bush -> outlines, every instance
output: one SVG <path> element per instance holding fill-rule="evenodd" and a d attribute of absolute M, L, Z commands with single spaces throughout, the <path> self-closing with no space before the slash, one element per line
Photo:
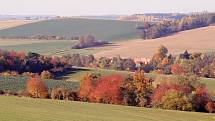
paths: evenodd
<path fill-rule="evenodd" d="M 55 88 L 57 89 L 53 89 L 51 93 L 51 97 L 52 99 L 63 100 L 69 100 L 69 91 L 63 88 Z"/>
<path fill-rule="evenodd" d="M 41 74 L 41 79 L 51 79 L 55 76 L 53 74 L 48 71 L 43 71 Z"/>
<path fill-rule="evenodd" d="M 99 46 L 103 45 L 108 44 L 108 42 L 100 40 L 96 40 L 94 36 L 90 35 L 87 35 L 80 37 L 79 42 L 71 47 L 73 48 L 71 49 L 80 49 L 90 47 Z"/>
<path fill-rule="evenodd" d="M 193 104 L 193 108 L 194 106 L 195 111 L 199 111 L 202 112 L 206 111 L 205 107 L 207 104 L 207 103 L 212 101 L 211 98 L 210 94 L 209 94 L 207 89 L 204 87 L 201 87 L 197 88 L 193 96 L 192 102 Z"/>
<path fill-rule="evenodd" d="M 172 74 L 181 75 L 187 74 L 186 73 L 186 71 L 184 67 L 178 64 L 173 65 L 171 66 L 171 70 Z"/>
<path fill-rule="evenodd" d="M 28 91 L 24 90 L 22 90 L 18 92 L 18 96 L 23 97 L 30 97 L 31 96 Z"/>
<path fill-rule="evenodd" d="M 2 95 L 6 93 L 2 90 L 0 90 L 0 95 Z"/>
<path fill-rule="evenodd" d="M 187 96 L 183 95 L 183 93 L 173 90 L 169 90 L 165 95 L 165 96 L 162 97 L 161 102 L 161 106 L 162 104 L 161 108 L 165 109 L 174 110 L 191 111 L 192 109 L 192 104 L 190 102 L 189 98 Z"/>
<path fill-rule="evenodd" d="M 210 113 L 213 113 L 215 110 L 215 104 L 212 102 L 208 102 L 205 106 L 205 110 Z"/>

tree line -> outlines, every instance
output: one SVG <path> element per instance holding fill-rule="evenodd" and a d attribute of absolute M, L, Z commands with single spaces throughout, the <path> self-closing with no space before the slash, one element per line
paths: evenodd
<path fill-rule="evenodd" d="M 42 77 L 47 78 L 51 78 L 56 74 L 63 73 L 69 70 L 72 66 L 66 63 L 63 59 L 64 58 L 57 57 L 53 57 L 45 56 L 35 53 L 30 52 L 26 54 L 24 52 L 6 51 L 0 50 L 0 71 L 1 75 L 17 75 L 21 74 L 26 75 L 32 75 L 33 73 L 37 73 L 42 75 Z"/>
<path fill-rule="evenodd" d="M 186 16 L 179 20 L 165 20 L 160 22 L 154 23 L 144 22 L 144 24 L 140 26 L 137 26 L 137 29 L 140 30 L 140 34 L 141 38 L 146 39 L 153 39 L 170 35 L 171 34 L 178 32 L 192 29 L 209 26 L 211 24 L 215 23 L 215 14 L 213 13 L 201 13 L 199 14 L 194 14 L 187 16 Z"/>
<path fill-rule="evenodd" d="M 122 58 L 119 56 L 111 58 L 104 57 L 96 58 L 92 55 L 81 55 L 79 54 L 65 55 L 61 57 L 54 57 L 45 56 L 35 53 L 30 53 L 26 54 L 22 52 L 6 51 L 0 50 L 0 71 L 1 75 L 12 75 L 23 74 L 25 75 L 31 73 L 37 73 L 42 74 L 44 78 L 51 78 L 58 74 L 64 73 L 69 70 L 72 70 L 72 66 L 85 67 L 106 69 L 117 70 L 134 71 L 139 70 L 143 70 L 147 73 L 162 74 L 167 74 L 182 75 L 187 73 L 199 76 L 199 77 L 214 78 L 215 76 L 215 52 L 205 53 L 189 53 L 186 49 L 184 53 L 177 55 L 168 54 L 168 49 L 164 46 L 162 44 L 149 62 L 136 62 L 132 59 L 128 58 Z"/>
<path fill-rule="evenodd" d="M 191 111 L 202 112 L 206 112 L 213 113 L 215 110 L 215 105 L 212 99 L 213 94 L 209 92 L 205 85 L 199 82 L 197 76 L 189 75 L 177 76 L 174 78 L 167 77 L 163 79 L 155 79 L 149 78 L 144 75 L 144 71 L 138 71 L 131 75 L 123 76 L 118 74 L 114 74 L 105 76 L 101 76 L 96 74 L 90 74 L 90 73 L 83 75 L 80 82 L 80 86 L 78 90 L 68 90 L 61 87 L 57 87 L 49 91 L 46 86 L 42 79 L 38 75 L 33 76 L 27 81 L 26 85 L 26 89 L 17 93 L 14 93 L 14 95 L 36 98 L 54 99 L 61 100 L 81 101 L 88 102 L 110 104 L 115 104 L 119 105 L 132 106 L 152 108 L 158 108 L 172 110 Z M 7 93 L 1 90 L 0 94 L 7 95 Z"/>

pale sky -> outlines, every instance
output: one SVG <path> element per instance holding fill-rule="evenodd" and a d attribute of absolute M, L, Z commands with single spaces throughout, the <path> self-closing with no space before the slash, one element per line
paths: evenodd
<path fill-rule="evenodd" d="M 137 13 L 160 12 L 199 12 L 204 11 L 215 12 L 215 0 L 0 0 L 0 14 L 8 14 L 13 15 L 17 14 L 22 15 L 63 15 L 67 16 L 88 15 L 94 15 L 115 14 L 133 14 Z"/>

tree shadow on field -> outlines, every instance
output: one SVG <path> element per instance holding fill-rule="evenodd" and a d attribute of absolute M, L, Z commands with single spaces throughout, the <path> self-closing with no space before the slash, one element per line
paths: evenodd
<path fill-rule="evenodd" d="M 60 73 L 55 75 L 54 79 L 61 80 L 66 80 L 70 79 L 70 77 L 66 75 L 71 75 L 79 72 L 83 72 L 87 71 L 86 72 L 91 70 L 86 68 L 72 67 L 74 68 L 70 68 L 65 71 L 66 72 Z"/>

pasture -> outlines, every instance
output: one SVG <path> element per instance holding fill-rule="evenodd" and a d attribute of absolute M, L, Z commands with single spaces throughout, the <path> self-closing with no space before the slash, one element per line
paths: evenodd
<path fill-rule="evenodd" d="M 44 55 L 51 55 L 60 56 L 70 54 L 75 54 L 77 53 L 85 55 L 93 54 L 99 51 L 98 49 L 89 49 L 91 48 L 83 49 L 71 49 L 71 46 L 77 41 L 73 40 L 23 40 L 15 39 L 12 39 L 8 40 L 0 40 L 0 49 L 7 50 L 20 51 L 28 53 L 29 52 L 33 52 L 38 53 Z"/>
<path fill-rule="evenodd" d="M 0 30 L 7 29 L 12 27 L 16 27 L 21 25 L 28 24 L 35 22 L 38 22 L 35 20 L 1 20 L 0 23 Z"/>
<path fill-rule="evenodd" d="M 27 81 L 29 79 L 26 77 L 20 77 L 16 76 L 18 77 L 0 77 L 0 90 L 4 90 L 12 92 L 16 92 L 20 91 L 25 90 Z M 53 80 L 44 80 L 45 83 L 49 90 L 49 91 L 54 88 L 61 87 L 65 88 L 66 89 L 77 90 L 79 88 L 79 84 L 78 82 L 74 82 L 70 81 L 70 82 L 62 80 L 55 80 L 51 79 Z"/>
<path fill-rule="evenodd" d="M 118 40 L 126 40 L 139 38 L 138 33 L 136 29 L 136 25 L 142 23 L 125 21 L 109 20 L 89 19 L 73 18 L 69 18 L 71 19 L 58 19 L 42 21 L 25 25 L 9 28 L 2 30 L 0 30 L 0 37 L 4 36 L 9 37 L 30 37 L 36 35 L 53 35 L 69 37 L 74 36 L 80 36 L 88 34 L 90 34 L 94 35 L 97 39 L 109 41 Z"/>
<path fill-rule="evenodd" d="M 152 109 L 133 107 L 114 105 L 98 104 L 79 102 L 66 101 L 50 100 L 26 98 L 22 97 L 21 98 L 17 97 L 10 97 L 0 96 L 0 112 L 1 121 L 59 121 L 215 121 L 215 115 L 213 114 L 204 113 L 190 112 L 172 111 L 157 109 Z"/>

